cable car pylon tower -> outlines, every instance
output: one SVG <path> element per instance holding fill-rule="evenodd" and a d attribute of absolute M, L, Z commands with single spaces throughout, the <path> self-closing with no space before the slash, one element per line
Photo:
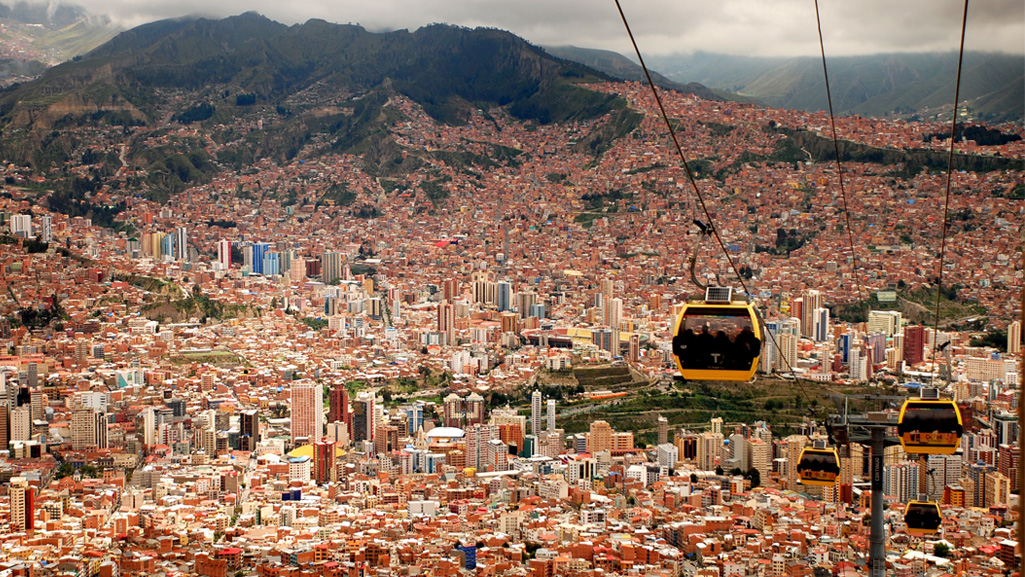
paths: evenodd
<path fill-rule="evenodd" d="M 905 397 L 864 395 L 845 395 L 832 397 L 841 414 L 829 415 L 829 430 L 835 444 L 849 446 L 845 454 L 850 455 L 849 444 L 856 443 L 868 446 L 870 450 L 870 483 L 871 516 L 869 560 L 869 577 L 885 577 L 885 546 L 883 481 L 884 475 L 884 456 L 886 447 L 900 445 L 900 440 L 892 433 L 898 424 L 898 416 L 891 411 L 882 410 L 855 415 L 848 414 L 848 401 L 852 399 L 883 402 L 903 402 Z"/>

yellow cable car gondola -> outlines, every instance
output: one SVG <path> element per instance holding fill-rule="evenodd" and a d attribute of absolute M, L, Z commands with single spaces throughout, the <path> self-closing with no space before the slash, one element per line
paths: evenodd
<path fill-rule="evenodd" d="M 907 533 L 918 536 L 930 535 L 936 533 L 939 529 L 942 523 L 942 515 L 939 507 L 936 502 L 919 501 L 910 501 L 906 506 L 904 513 L 904 520 Z"/>
<path fill-rule="evenodd" d="M 797 472 L 803 484 L 815 486 L 831 486 L 835 484 L 840 472 L 839 458 L 836 449 L 803 448 L 797 466 Z"/>
<path fill-rule="evenodd" d="M 683 307 L 676 322 L 672 344 L 674 356 L 682 376 L 688 380 L 750 381 L 757 370 L 762 341 L 761 329 L 754 306 L 745 298 L 741 300 L 732 298 L 732 289 L 725 287 L 707 287 L 704 300 L 689 300 Z"/>
<path fill-rule="evenodd" d="M 905 451 L 909 453 L 926 454 L 953 454 L 958 448 L 963 432 L 963 423 L 956 403 L 950 400 L 937 400 L 909 399 L 904 403 L 899 416 L 898 435 Z"/>

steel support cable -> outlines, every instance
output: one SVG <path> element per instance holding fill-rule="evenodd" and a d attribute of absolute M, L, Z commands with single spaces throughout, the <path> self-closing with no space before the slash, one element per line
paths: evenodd
<path fill-rule="evenodd" d="M 860 279 L 860 274 L 849 210 L 844 180 L 844 175 L 842 167 L 833 106 L 831 99 L 831 94 L 826 61 L 818 0 L 814 0 L 816 20 L 820 48 L 827 101 L 836 164 L 845 220 L 852 260 L 852 267 L 859 297 L 867 306 L 868 301 L 864 293 L 864 289 Z"/>
<path fill-rule="evenodd" d="M 938 335 L 940 327 L 940 319 L 943 279 L 943 273 L 945 261 L 945 252 L 948 228 L 949 208 L 950 204 L 952 167 L 954 156 L 959 100 L 959 93 L 963 60 L 967 18 L 969 1 L 965 0 L 964 4 L 955 89 L 955 95 L 952 119 L 944 200 L 944 205 L 938 275 L 937 280 L 937 295 L 934 324 L 936 333 L 933 340 L 933 364 L 937 363 L 936 357 L 939 340 Z M 948 383 L 951 375 L 947 376 Z"/>
<path fill-rule="evenodd" d="M 709 225 L 711 232 L 744 291 L 748 296 L 753 296 L 730 255 L 720 235 L 687 160 L 660 96 L 642 56 L 619 0 L 615 0 L 622 21 L 632 44 L 662 117 L 666 125 L 675 148 L 682 162 L 689 181 L 703 213 Z M 769 335 L 776 349 L 780 354 L 803 394 L 810 404 L 811 399 L 804 386 L 798 378 L 788 358 L 783 354 L 775 335 L 766 330 L 762 332 Z M 814 407 L 809 406 L 809 411 L 815 415 Z"/>

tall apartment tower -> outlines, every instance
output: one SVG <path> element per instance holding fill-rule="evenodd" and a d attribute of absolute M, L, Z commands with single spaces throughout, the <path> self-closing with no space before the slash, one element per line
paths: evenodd
<path fill-rule="evenodd" d="M 1021 351 L 1022 343 L 1022 327 L 1020 321 L 1013 321 L 1008 327 L 1008 339 L 1007 348 L 1009 356 L 1017 354 Z"/>
<path fill-rule="evenodd" d="M 291 432 L 293 441 L 299 438 L 306 438 L 311 444 L 320 441 L 323 435 L 324 416 L 323 405 L 323 389 L 318 383 L 310 381 L 293 383 L 291 391 Z"/>
<path fill-rule="evenodd" d="M 547 433 L 550 435 L 555 433 L 556 425 L 556 399 L 549 399 L 547 402 L 547 419 L 546 423 L 547 427 Z"/>
<path fill-rule="evenodd" d="M 175 232 L 174 251 L 175 251 L 174 256 L 176 260 L 188 260 L 189 256 L 188 243 L 188 235 L 186 227 L 177 227 Z"/>
<path fill-rule="evenodd" d="M 359 395 L 353 402 L 352 425 L 352 438 L 353 442 L 364 441 L 364 440 L 373 442 L 376 428 L 375 415 L 375 399 L 373 394 L 364 392 Z"/>
<path fill-rule="evenodd" d="M 924 351 L 926 336 L 924 326 L 909 326 L 904 328 L 903 335 L 903 360 L 909 367 L 924 362 Z"/>
<path fill-rule="evenodd" d="M 455 344 L 455 316 L 454 307 L 448 300 L 444 300 L 438 305 L 437 314 L 437 331 L 445 336 L 445 345 L 451 346 Z"/>
<path fill-rule="evenodd" d="M 254 410 L 244 411 L 240 414 L 240 431 L 242 450 L 249 451 L 254 451 L 260 440 L 258 411 Z"/>
<path fill-rule="evenodd" d="M 321 275 L 322 279 L 326 284 L 342 278 L 341 254 L 337 252 L 329 252 L 322 253 L 321 259 Z"/>
<path fill-rule="evenodd" d="M 350 421 L 349 414 L 349 396 L 348 391 L 344 384 L 336 384 L 331 388 L 329 398 L 329 413 L 328 422 L 341 422 L 347 425 Z"/>
<path fill-rule="evenodd" d="M 816 290 L 807 290 L 802 294 L 801 325 L 801 335 L 810 338 L 814 338 L 815 334 L 815 310 L 822 308 L 822 297 L 820 291 Z"/>
<path fill-rule="evenodd" d="M 10 525 L 16 531 L 30 531 L 34 529 L 34 490 L 29 484 L 27 479 L 23 477 L 13 477 L 11 481 L 11 485 L 9 489 L 10 513 Z"/>
<path fill-rule="evenodd" d="M 659 415 L 657 421 L 657 425 L 658 445 L 668 444 L 668 420 L 663 416 Z"/>
<path fill-rule="evenodd" d="M 538 437 L 541 431 L 542 394 L 539 390 L 535 390 L 532 394 L 531 401 L 531 431 L 534 436 Z"/>
<path fill-rule="evenodd" d="M 223 239 L 217 242 L 217 261 L 222 269 L 225 270 L 229 269 L 232 263 L 231 256 L 231 240 Z"/>

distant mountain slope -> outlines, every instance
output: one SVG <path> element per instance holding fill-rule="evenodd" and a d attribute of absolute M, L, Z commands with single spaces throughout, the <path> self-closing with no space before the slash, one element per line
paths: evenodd
<path fill-rule="evenodd" d="M 918 114 L 926 117 L 952 105 L 958 55 L 948 54 L 885 54 L 869 56 L 828 58 L 833 107 L 838 113 L 877 116 Z M 756 98 L 776 107 L 810 110 L 825 110 L 826 103 L 821 60 L 813 57 L 797 58 L 751 58 L 717 54 L 697 53 L 689 56 L 651 57 L 652 65 L 664 71 L 667 77 L 678 82 L 699 82 L 718 89 L 735 91 Z M 975 117 L 984 120 L 1019 120 L 1025 113 L 1025 56 L 970 52 L 965 55 L 961 90 L 962 102 Z"/>
<path fill-rule="evenodd" d="M 577 64 L 557 60 L 508 32 L 434 25 L 412 32 L 400 31 L 376 34 L 357 26 L 332 24 L 318 20 L 290 27 L 252 13 L 221 20 L 166 20 L 128 30 L 80 59 L 48 70 L 38 81 L 3 96 L 3 121 L 30 124 L 47 115 L 24 115 L 59 96 L 82 98 L 87 105 L 102 105 L 120 96 L 152 122 L 158 111 L 147 95 L 155 89 L 170 88 L 202 91 L 210 86 L 251 93 L 261 102 L 277 102 L 321 83 L 349 95 L 378 88 L 387 80 L 394 89 L 420 102 L 432 115 L 446 122 L 457 121 L 473 102 L 513 106 L 514 114 L 546 122 L 594 116 L 605 111 L 608 98 L 573 86 L 577 83 L 604 79 L 601 74 Z"/>
<path fill-rule="evenodd" d="M 605 73 L 616 79 L 643 82 L 647 82 L 642 67 L 626 57 L 616 52 L 604 50 L 582 48 L 574 46 L 547 46 L 543 48 L 549 53 L 560 58 L 580 63 Z M 656 72 L 649 70 L 656 85 L 660 87 L 693 94 L 709 100 L 731 100 L 733 95 L 725 95 L 699 83 L 693 82 L 683 84 L 671 80 Z"/>
<path fill-rule="evenodd" d="M 0 93 L 0 155 L 39 167 L 64 165 L 81 146 L 76 128 L 143 126 L 161 131 L 169 124 L 199 124 L 218 133 L 217 138 L 232 139 L 231 127 L 238 122 L 267 123 L 235 156 L 217 156 L 220 163 L 240 168 L 263 156 L 290 160 L 307 144 L 323 151 L 363 153 L 369 167 L 381 172 L 394 170 L 405 156 L 387 132 L 402 116 L 387 104 L 395 94 L 408 96 L 438 121 L 459 125 L 477 111 L 501 105 L 516 119 L 545 123 L 600 118 L 610 113 L 621 126 L 608 129 L 615 139 L 638 122 L 620 98 L 588 89 L 581 85 L 610 79 L 604 74 L 574 62 L 557 59 L 508 32 L 433 25 L 414 31 L 371 33 L 360 27 L 315 20 L 289 27 L 251 12 L 222 20 L 190 19 L 160 21 L 125 31 L 95 50 L 46 71 L 40 78 Z M 173 192 L 218 170 L 195 141 L 160 147 L 132 147 L 128 163 L 147 174 L 151 186 Z M 593 150 L 601 150 L 608 138 L 601 138 Z"/>
<path fill-rule="evenodd" d="M 93 49 L 112 38 L 121 29 L 104 17 L 91 15 L 82 7 L 56 3 L 18 2 L 11 5 L 0 3 L 0 52 L 3 56 L 0 66 L 0 86 L 28 80 L 37 76 L 48 67 L 67 60 Z"/>

